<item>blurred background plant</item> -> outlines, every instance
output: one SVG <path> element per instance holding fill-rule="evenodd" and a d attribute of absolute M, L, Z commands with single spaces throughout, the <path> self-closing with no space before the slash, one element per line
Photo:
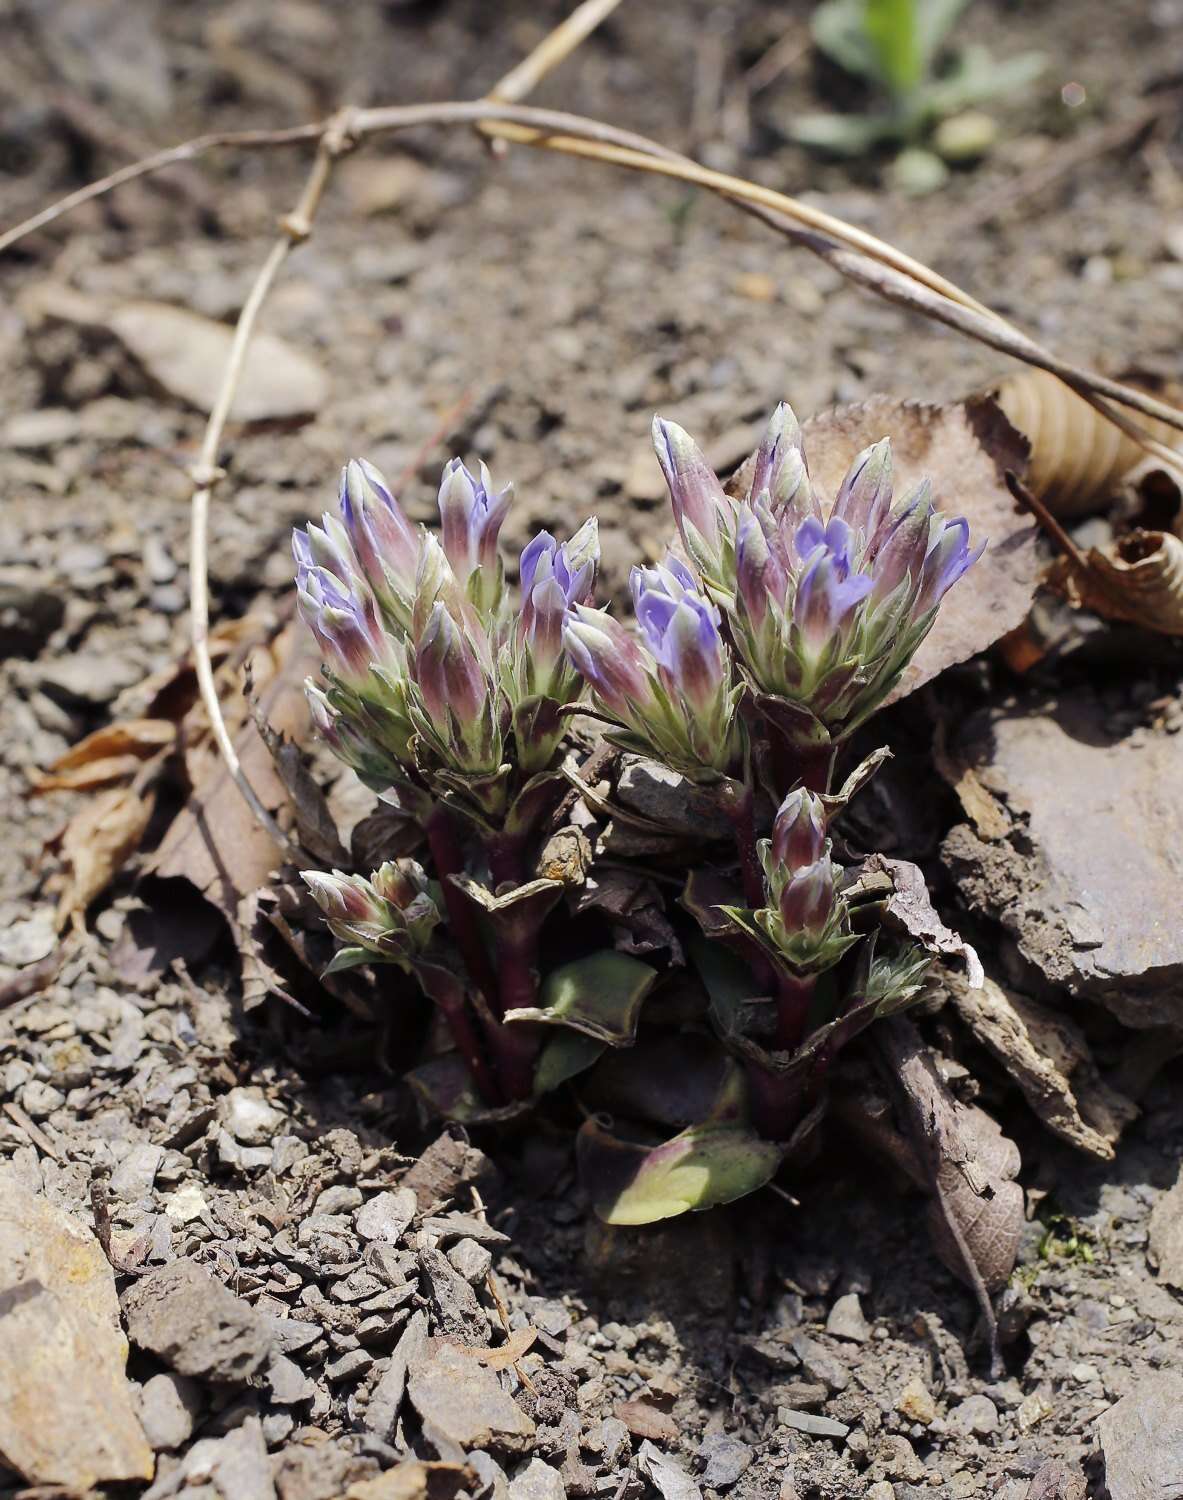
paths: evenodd
<path fill-rule="evenodd" d="M 985 48 L 973 44 L 949 53 L 952 30 L 969 0 L 826 0 L 815 9 L 811 28 L 815 45 L 844 71 L 866 82 L 872 91 L 870 107 L 864 112 L 816 114 L 797 118 L 790 133 L 800 143 L 835 155 L 858 156 L 883 148 L 899 148 L 890 169 L 894 187 L 920 194 L 940 188 L 948 177 L 948 164 L 973 160 L 989 150 L 997 136 L 996 119 L 977 107 L 1030 84 L 1044 68 L 1042 55 L 1030 51 L 997 62 Z"/>

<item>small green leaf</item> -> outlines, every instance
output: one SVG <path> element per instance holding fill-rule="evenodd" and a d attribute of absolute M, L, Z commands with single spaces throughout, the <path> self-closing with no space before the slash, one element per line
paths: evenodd
<path fill-rule="evenodd" d="M 543 1049 L 536 1065 L 534 1080 L 534 1096 L 538 1097 L 552 1091 L 568 1080 L 589 1068 L 605 1050 L 605 1043 L 578 1031 L 563 1029 L 550 1038 Z"/>
<path fill-rule="evenodd" d="M 860 115 L 817 114 L 798 117 L 790 123 L 788 131 L 790 138 L 801 145 L 837 156 L 851 157 L 863 155 L 884 142 L 897 138 L 900 132 L 898 123 L 887 115 Z"/>
<path fill-rule="evenodd" d="M 865 0 L 865 32 L 874 56 L 878 78 L 896 100 L 903 100 L 916 89 L 924 77 L 926 62 L 921 45 L 921 33 L 917 13 L 921 0 Z"/>
<path fill-rule="evenodd" d="M 689 940 L 688 950 L 709 997 L 710 1012 L 713 1022 L 724 1037 L 741 1031 L 745 1004 L 758 998 L 758 989 L 748 965 L 721 944 L 696 935 Z"/>
<path fill-rule="evenodd" d="M 337 950 L 329 964 L 322 972 L 322 978 L 366 964 L 382 962 L 382 957 L 361 946 L 346 946 Z"/>
<path fill-rule="evenodd" d="M 695 1125 L 657 1146 L 648 1147 L 617 1139 L 591 1119 L 581 1129 L 576 1143 L 580 1176 L 590 1192 L 597 1216 L 608 1224 L 638 1226 L 727 1203 L 757 1190 L 770 1180 L 782 1161 L 782 1148 L 734 1125 Z"/>
<path fill-rule="evenodd" d="M 851 74 L 874 80 L 878 79 L 876 54 L 865 29 L 866 0 L 825 0 L 814 9 L 811 30 L 815 45 L 841 67 Z"/>
<path fill-rule="evenodd" d="M 641 1004 L 658 976 L 651 967 L 627 955 L 610 950 L 604 950 L 551 971 L 542 984 L 538 1006 L 507 1011 L 505 1021 L 531 1021 L 567 1027 L 612 1046 L 628 1045 L 634 1040 Z"/>

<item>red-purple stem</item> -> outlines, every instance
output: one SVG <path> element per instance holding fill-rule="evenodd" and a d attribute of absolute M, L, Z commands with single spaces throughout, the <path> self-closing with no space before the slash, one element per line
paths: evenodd
<path fill-rule="evenodd" d="M 463 851 L 451 813 L 441 804 L 436 803 L 424 825 L 435 869 L 441 888 L 450 931 L 473 984 L 481 990 L 491 1007 L 497 1003 L 496 976 L 484 944 L 474 908 L 448 878 L 452 875 L 465 873 Z"/>
<path fill-rule="evenodd" d="M 799 978 L 783 972 L 777 974 L 777 1012 L 776 1047 L 778 1051 L 792 1053 L 799 1047 L 805 1035 L 809 1010 L 812 1002 L 816 981 L 814 976 Z"/>

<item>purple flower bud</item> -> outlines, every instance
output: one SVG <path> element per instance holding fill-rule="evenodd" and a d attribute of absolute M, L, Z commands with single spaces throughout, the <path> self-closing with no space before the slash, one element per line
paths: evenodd
<path fill-rule="evenodd" d="M 892 493 L 892 459 L 890 441 L 886 438 L 860 452 L 842 482 L 831 515 L 845 522 L 868 543 L 875 535 L 890 509 Z"/>
<path fill-rule="evenodd" d="M 802 868 L 787 881 L 780 892 L 779 909 L 786 932 L 790 939 L 798 933 L 811 938 L 821 938 L 836 906 L 837 898 L 834 879 L 834 868 L 828 857 L 822 857 Z"/>
<path fill-rule="evenodd" d="M 756 632 L 762 629 L 771 606 L 783 610 L 788 587 L 788 572 L 782 558 L 782 546 L 780 536 L 770 515 L 745 503 L 739 506 L 737 513 L 736 550 L 736 581 L 738 595 L 749 623 Z"/>
<path fill-rule="evenodd" d="M 720 694 L 726 691 L 729 668 L 727 652 L 721 636 L 719 611 L 699 590 L 691 572 L 671 554 L 661 566 L 632 569 L 630 584 L 638 625 L 658 665 L 661 682 L 673 699 L 682 699 L 694 713 L 706 716 L 719 706 Z"/>
<path fill-rule="evenodd" d="M 574 667 L 592 688 L 606 709 L 626 722 L 632 722 L 636 714 L 652 707 L 655 701 L 653 683 L 647 670 L 645 656 L 632 634 L 604 611 L 576 604 L 567 615 L 563 633 L 564 646 Z"/>
<path fill-rule="evenodd" d="M 343 943 L 364 949 L 378 959 L 401 963 L 425 950 L 440 914 L 428 892 L 428 880 L 422 868 L 411 859 L 386 863 L 369 878 L 335 872 L 303 871 L 302 878 L 325 916 L 331 931 Z"/>
<path fill-rule="evenodd" d="M 819 522 L 808 520 L 798 530 L 795 541 L 799 554 L 817 536 L 816 544 L 806 551 L 803 570 L 798 582 L 793 608 L 793 621 L 809 651 L 816 656 L 846 632 L 860 603 L 872 591 L 872 579 L 868 575 L 850 572 L 849 529 L 842 520 L 832 520 L 823 533 Z"/>
<path fill-rule="evenodd" d="M 481 462 L 479 480 L 470 472 L 460 459 L 454 458 L 445 467 L 438 497 L 441 526 L 441 537 L 444 551 L 458 579 L 464 585 L 478 567 L 495 568 L 498 536 L 512 497 L 512 484 L 494 493 L 488 468 Z"/>
<path fill-rule="evenodd" d="M 919 617 L 937 606 L 947 591 L 982 554 L 985 548 L 985 541 L 971 552 L 969 545 L 969 524 L 964 518 L 947 519 L 936 517 L 937 535 L 931 542 L 922 566 L 920 590 L 914 608 L 914 614 Z"/>
<path fill-rule="evenodd" d="M 413 595 L 422 534 L 406 517 L 379 470 L 365 460 L 351 460 L 342 471 L 339 502 L 343 526 L 362 572 L 384 608 L 400 617 L 405 616 L 408 601 Z"/>
<path fill-rule="evenodd" d="M 490 691 L 490 683 L 480 656 L 466 631 L 457 624 L 443 602 L 436 600 L 415 653 L 414 677 L 426 715 L 442 740 L 450 741 L 453 721 L 464 734 L 477 728 L 485 713 Z"/>
<path fill-rule="evenodd" d="M 804 788 L 798 788 L 786 797 L 777 812 L 772 831 L 771 854 L 775 866 L 791 875 L 813 865 L 821 859 L 826 843 L 826 823 L 824 806 L 819 797 Z"/>
<path fill-rule="evenodd" d="M 386 664 L 391 656 L 392 643 L 381 625 L 373 596 L 360 580 L 354 579 L 354 588 L 350 589 L 334 574 L 322 567 L 301 564 L 297 579 L 297 601 L 299 612 L 316 637 L 329 670 L 342 681 L 352 686 L 359 686 L 367 680 L 373 664 Z"/>
<path fill-rule="evenodd" d="M 753 503 L 763 503 L 774 512 L 788 510 L 799 516 L 817 513 L 817 506 L 810 483 L 801 442 L 801 432 L 796 417 L 787 403 L 781 401 L 774 410 L 756 454 L 751 485 L 748 498 Z"/>
<path fill-rule="evenodd" d="M 720 482 L 698 447 L 684 430 L 675 424 L 657 416 L 652 427 L 654 447 L 669 489 L 678 531 L 689 554 L 698 565 L 712 571 L 718 568 L 724 540 L 724 519 L 732 508 Z"/>
<path fill-rule="evenodd" d="M 933 515 L 930 483 L 926 478 L 898 505 L 886 523 L 881 526 L 875 541 L 871 568 L 874 581 L 873 604 L 878 605 L 891 596 L 906 578 L 914 584 L 919 582 L 929 544 L 931 519 Z"/>

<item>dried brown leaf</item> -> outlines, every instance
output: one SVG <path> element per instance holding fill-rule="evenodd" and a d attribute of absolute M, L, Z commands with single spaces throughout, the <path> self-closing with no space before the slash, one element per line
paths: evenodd
<path fill-rule="evenodd" d="M 1056 517 L 1075 518 L 1100 510 L 1145 456 L 1141 447 L 1059 379 L 1047 371 L 1029 367 L 1002 380 L 991 393 L 1016 429 L 1028 439 L 1030 455 L 1026 478 L 1031 490 Z M 1183 447 L 1183 434 L 1160 420 L 1142 416 L 1137 419 L 1149 435 L 1172 447 Z"/>
<path fill-rule="evenodd" d="M 511 1368 L 525 1355 L 536 1342 L 538 1331 L 531 1326 L 512 1331 L 504 1343 L 495 1347 L 475 1347 L 459 1344 L 454 1345 L 460 1353 L 476 1360 L 488 1368 L 497 1371 Z"/>
<path fill-rule="evenodd" d="M 194 788 L 188 802 L 171 825 L 151 863 L 151 871 L 162 878 L 179 877 L 189 881 L 234 923 L 240 898 L 265 884 L 284 856 L 257 821 L 232 782 L 220 756 L 212 746 L 196 746 L 186 753 Z M 276 732 L 290 734 L 297 742 L 310 732 L 302 684 L 314 661 L 305 631 L 292 622 L 277 636 L 269 654 L 275 671 L 259 688 L 259 705 Z M 270 753 L 253 724 L 246 723 L 235 737 L 235 745 L 244 771 L 269 810 L 282 819 L 287 815 L 289 795 L 273 764 Z M 256 656 L 255 680 L 260 683 L 267 654 Z"/>
<path fill-rule="evenodd" d="M 1038 528 L 1015 504 L 1003 481 L 1007 468 L 1022 473 L 1027 455 L 1024 442 L 989 399 L 939 406 L 875 397 L 864 403 L 825 411 L 805 423 L 803 433 L 813 479 L 832 497 L 856 452 L 885 436 L 891 437 L 897 495 L 926 475 L 931 479 L 938 508 L 968 518 L 974 543 L 987 540 L 987 550 L 968 575 L 946 597 L 934 626 L 888 701 L 904 697 L 948 667 L 984 651 L 1024 620 L 1043 572 L 1037 544 Z"/>
<path fill-rule="evenodd" d="M 990 1334 L 993 1363 L 999 1367 L 997 1327 L 989 1294 L 1004 1286 L 1014 1266 L 1023 1222 L 1023 1193 L 1015 1178 L 1021 1164 L 1018 1149 L 986 1112 L 958 1101 L 942 1081 L 933 1060 L 914 1025 L 899 1016 L 876 1028 L 875 1035 L 890 1066 L 892 1081 L 904 1100 L 909 1131 L 928 1170 L 933 1194 L 930 1222 L 936 1247 L 944 1262 L 975 1291 Z"/>
<path fill-rule="evenodd" d="M 885 916 L 887 925 L 904 933 L 933 955 L 958 958 L 964 965 L 968 985 L 974 986 L 982 983 L 984 977 L 981 963 L 975 950 L 943 922 L 933 906 L 923 872 L 912 862 L 894 859 L 875 853 L 865 861 L 862 868 L 864 875 L 886 874 L 895 889 L 887 902 Z"/>
<path fill-rule="evenodd" d="M 1103 617 L 1136 625 L 1163 634 L 1183 637 L 1183 541 L 1170 533 L 1138 530 L 1123 535 L 1103 549 L 1091 548 L 1086 557 L 1087 567 L 1081 568 L 1069 557 L 1058 559 L 1049 581 L 1062 590 L 1075 606 L 1086 608 Z"/>
<path fill-rule="evenodd" d="M 977 1038 L 1004 1066 L 1040 1119 L 1060 1138 L 1103 1161 L 1113 1159 L 1116 1140 L 1138 1112 L 1136 1105 L 1101 1079 L 1083 1032 L 1067 1018 L 1020 995 L 1005 990 L 989 977 L 976 989 L 956 975 L 949 976 L 948 989 L 959 1016 Z"/>
<path fill-rule="evenodd" d="M 176 724 L 164 719 L 136 719 L 113 724 L 98 729 L 73 746 L 33 782 L 32 795 L 39 795 L 56 790 L 91 790 L 135 774 L 142 764 L 173 743 L 177 737 Z"/>
<path fill-rule="evenodd" d="M 112 880 L 139 846 L 148 825 L 155 803 L 155 789 L 150 785 L 141 786 L 138 782 L 127 787 L 108 790 L 89 802 L 74 815 L 61 835 L 59 848 L 68 874 L 59 899 L 58 920 L 62 925 L 73 916 L 82 914 L 89 904 Z"/>
<path fill-rule="evenodd" d="M 334 868 L 342 867 L 349 861 L 324 792 L 309 770 L 304 753 L 300 746 L 275 729 L 268 720 L 257 698 L 248 672 L 247 693 L 252 719 L 269 753 L 276 772 L 288 792 L 300 844 L 322 864 Z"/>

